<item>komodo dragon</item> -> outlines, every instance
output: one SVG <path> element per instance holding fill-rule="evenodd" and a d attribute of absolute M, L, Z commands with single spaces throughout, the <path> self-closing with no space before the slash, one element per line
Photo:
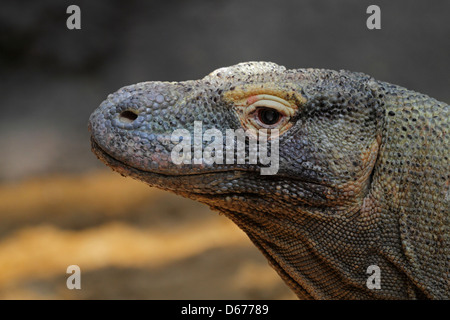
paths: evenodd
<path fill-rule="evenodd" d="M 234 221 L 248 236 L 292 290 L 303 299 L 450 299 L 449 256 L 449 106 L 425 95 L 375 79 L 362 73 L 316 69 L 288 70 L 276 64 L 267 62 L 248 62 L 216 70 L 200 80 L 180 82 L 145 82 L 127 86 L 110 95 L 90 117 L 89 126 L 93 151 L 99 159 L 124 176 L 130 176 L 153 186 L 205 203 Z M 250 156 L 255 150 L 255 136 L 266 138 L 257 141 L 259 155 L 266 151 L 265 158 Z M 268 156 L 273 157 L 271 165 L 267 163 Z M 277 168 L 268 170 L 275 161 Z"/>

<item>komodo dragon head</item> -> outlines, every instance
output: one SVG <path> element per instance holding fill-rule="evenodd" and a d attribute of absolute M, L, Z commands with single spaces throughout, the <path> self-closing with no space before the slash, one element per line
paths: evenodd
<path fill-rule="evenodd" d="M 238 225 L 261 251 L 284 280 L 300 298 L 317 299 L 343 299 L 448 298 L 448 134 L 448 106 L 424 95 L 382 82 L 360 73 L 314 69 L 288 70 L 274 63 L 250 62 L 216 70 L 200 80 L 180 82 L 145 82 L 125 87 L 110 95 L 90 117 L 92 149 L 99 159 L 124 176 L 130 176 L 148 184 L 204 203 L 224 214 Z"/>

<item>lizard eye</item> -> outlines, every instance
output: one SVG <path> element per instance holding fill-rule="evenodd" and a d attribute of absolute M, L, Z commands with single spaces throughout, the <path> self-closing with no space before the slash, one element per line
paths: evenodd
<path fill-rule="evenodd" d="M 271 130 L 276 129 L 281 134 L 290 128 L 294 124 L 290 120 L 294 115 L 298 107 L 293 103 L 280 97 L 268 94 L 258 94 L 256 95 L 246 96 L 236 102 L 235 103 L 236 112 L 244 128 L 258 131 L 261 129 Z"/>
<path fill-rule="evenodd" d="M 267 108 L 263 107 L 261 108 L 257 108 L 256 113 L 257 111 L 257 117 L 260 122 L 264 125 L 271 126 L 278 123 L 282 116 L 277 110 L 271 108 Z"/>
<path fill-rule="evenodd" d="M 286 126 L 290 118 L 292 113 L 290 108 L 285 101 L 280 98 L 266 95 L 259 98 L 262 98 L 256 101 L 248 106 L 246 110 L 248 113 L 248 119 L 253 128 L 257 129 L 277 129 L 281 130 Z"/>

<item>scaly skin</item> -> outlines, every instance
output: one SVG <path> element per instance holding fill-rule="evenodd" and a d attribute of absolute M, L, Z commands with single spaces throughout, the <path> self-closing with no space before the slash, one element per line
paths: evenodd
<path fill-rule="evenodd" d="M 449 299 L 449 220 L 448 105 L 422 94 L 379 81 L 360 73 L 313 69 L 288 70 L 273 63 L 250 62 L 216 70 L 201 80 L 181 82 L 147 82 L 125 87 L 108 97 L 90 117 L 93 150 L 100 159 L 116 171 L 162 189 L 205 203 L 234 221 L 246 233 L 288 285 L 303 299 Z M 259 162 L 195 164 L 191 161 L 177 165 L 171 159 L 171 151 L 178 141 L 172 142 L 171 136 L 175 129 L 185 129 L 194 137 L 194 121 L 202 121 L 202 131 L 215 128 L 223 133 L 223 141 L 217 141 L 224 146 L 226 129 L 279 129 L 279 167 L 275 175 L 261 175 L 261 169 L 268 166 Z M 377 265 L 381 273 L 381 289 L 369 289 L 367 267 Z M 262 113 L 269 109 L 277 115 L 278 121 L 272 124 Z M 204 148 L 211 142 L 203 141 Z"/>

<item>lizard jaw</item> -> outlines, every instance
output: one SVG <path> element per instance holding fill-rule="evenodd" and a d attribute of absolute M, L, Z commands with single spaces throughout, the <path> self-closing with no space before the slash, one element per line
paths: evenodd
<path fill-rule="evenodd" d="M 228 180 L 236 179 L 250 173 L 243 170 L 222 170 L 203 172 L 190 172 L 183 174 L 168 174 L 157 172 L 142 170 L 129 165 L 115 158 L 102 148 L 100 144 L 91 136 L 91 149 L 98 159 L 107 165 L 114 171 L 125 177 L 128 176 L 139 181 L 143 181 L 150 186 L 166 190 L 192 198 L 186 194 L 212 197 L 212 195 L 204 190 L 191 187 L 196 184 L 196 179 L 201 180 L 203 184 L 213 185 L 214 183 L 223 179 Z M 232 194 L 229 192 L 224 192 L 222 195 L 226 196 Z M 221 195 L 216 193 L 217 196 Z"/>

